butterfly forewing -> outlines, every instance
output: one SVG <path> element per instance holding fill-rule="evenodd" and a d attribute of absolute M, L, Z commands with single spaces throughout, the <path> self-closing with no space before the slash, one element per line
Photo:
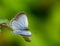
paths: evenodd
<path fill-rule="evenodd" d="M 12 28 L 19 29 L 24 29 L 28 27 L 28 21 L 27 17 L 25 13 L 21 13 L 19 14 L 16 16 L 14 16 L 16 17 L 12 19 L 11 24 Z"/>

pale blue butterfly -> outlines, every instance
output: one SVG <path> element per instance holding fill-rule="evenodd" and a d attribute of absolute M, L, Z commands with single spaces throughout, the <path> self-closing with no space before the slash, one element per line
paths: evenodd
<path fill-rule="evenodd" d="M 13 33 L 16 34 L 22 35 L 22 36 L 26 37 L 30 37 L 31 35 L 31 33 L 28 29 L 28 20 L 26 15 L 23 11 L 22 13 L 16 14 L 18 15 L 14 17 L 11 21 L 11 28 L 13 29 Z"/>

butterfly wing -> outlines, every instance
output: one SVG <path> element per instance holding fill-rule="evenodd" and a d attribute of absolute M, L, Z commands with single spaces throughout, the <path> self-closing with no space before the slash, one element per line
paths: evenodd
<path fill-rule="evenodd" d="M 12 19 L 11 24 L 12 28 L 19 29 L 24 29 L 28 27 L 28 21 L 27 17 L 25 13 L 21 13 L 19 14 L 16 16 L 14 16 L 16 17 Z"/>

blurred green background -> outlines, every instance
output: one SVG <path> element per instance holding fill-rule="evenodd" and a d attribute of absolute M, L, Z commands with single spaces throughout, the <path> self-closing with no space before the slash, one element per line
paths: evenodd
<path fill-rule="evenodd" d="M 5 39 L 2 41 L 4 41 L 3 43 L 0 39 L 0 44 L 4 44 L 4 42 L 7 44 L 11 44 L 9 43 L 13 44 L 9 46 L 60 46 L 60 0 L 0 0 L 0 18 L 4 18 L 4 20 L 0 19 L 0 22 L 5 22 L 9 23 L 10 21 L 18 12 L 25 11 L 27 15 L 29 22 L 29 28 L 32 33 L 31 40 L 33 41 L 31 43 L 25 42 L 24 42 L 23 38 L 17 35 L 18 36 L 14 35 L 11 31 L 10 33 L 10 29 L 6 28 L 8 29 L 2 28 L 4 31 L 5 32 L 6 29 L 6 33 L 2 33 L 4 34 L 2 35 L 0 35 L 0 38 Z M 8 46 L 10 45 L 5 45 Z M 6 20 L 7 19 L 9 20 Z"/>

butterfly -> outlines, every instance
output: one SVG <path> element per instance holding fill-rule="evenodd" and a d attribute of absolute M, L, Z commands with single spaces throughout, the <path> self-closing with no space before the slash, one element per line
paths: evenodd
<path fill-rule="evenodd" d="M 24 36 L 22 37 L 26 40 L 24 41 L 30 42 L 32 41 L 28 38 L 33 34 L 29 31 L 28 26 L 28 20 L 26 14 L 23 12 L 22 12 L 18 14 L 11 20 L 10 25 L 13 30 L 13 33 L 19 35 Z"/>

